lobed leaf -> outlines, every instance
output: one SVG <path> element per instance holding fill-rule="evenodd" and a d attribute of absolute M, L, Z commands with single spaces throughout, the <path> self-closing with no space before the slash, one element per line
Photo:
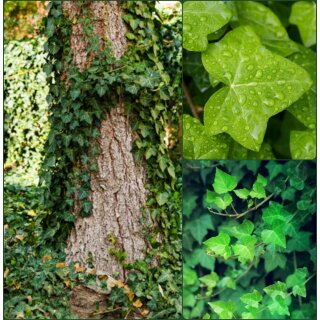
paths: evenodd
<path fill-rule="evenodd" d="M 254 151 L 259 151 L 264 137 L 269 118 L 287 108 L 302 96 L 311 86 L 312 82 L 309 75 L 304 69 L 288 60 L 271 52 L 264 47 L 250 26 L 241 26 L 228 33 L 222 40 L 217 43 L 209 45 L 207 50 L 202 53 L 203 64 L 207 71 L 226 86 L 214 93 L 205 105 L 204 120 L 205 129 L 210 136 L 225 132 L 231 135 L 233 139 L 247 148 Z"/>

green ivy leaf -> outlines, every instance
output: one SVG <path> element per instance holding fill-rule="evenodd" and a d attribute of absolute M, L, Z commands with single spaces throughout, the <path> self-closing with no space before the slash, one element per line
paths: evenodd
<path fill-rule="evenodd" d="M 299 50 L 298 45 L 290 39 L 286 31 L 278 17 L 267 7 L 261 3 L 250 1 L 245 1 L 243 2 L 235 2 L 237 9 L 238 19 L 233 23 L 236 25 L 248 25 L 252 27 L 258 36 L 260 36 L 263 44 L 270 50 L 285 57 Z"/>
<path fill-rule="evenodd" d="M 286 280 L 286 284 L 288 288 L 292 288 L 293 294 L 295 296 L 299 295 L 305 298 L 306 296 L 306 291 L 305 282 L 308 272 L 307 268 L 306 267 L 302 268 L 297 268 L 293 274 L 288 276 Z"/>
<path fill-rule="evenodd" d="M 198 119 L 194 118 L 189 115 L 183 115 L 183 156 L 187 159 L 226 159 L 228 155 L 228 148 L 229 138 L 224 134 L 213 136 L 208 136 L 205 131 L 203 126 Z"/>
<path fill-rule="evenodd" d="M 316 155 L 316 132 L 314 131 L 291 131 L 290 134 L 290 151 L 292 158 L 293 159 L 297 160 L 304 159 L 311 159 L 309 160 L 315 159 Z"/>
<path fill-rule="evenodd" d="M 234 245 L 233 246 L 234 254 L 239 257 L 238 258 L 241 263 L 245 263 L 247 260 L 252 261 L 253 261 L 255 253 L 255 244 L 257 240 L 254 236 L 247 236 L 241 238 L 241 241 L 239 241 Z"/>
<path fill-rule="evenodd" d="M 265 261 L 264 266 L 265 264 L 265 271 L 268 273 L 272 271 L 278 267 L 282 268 L 280 269 L 285 269 L 287 260 L 285 255 L 280 253 L 277 253 L 276 250 L 269 248 L 268 249 L 264 255 L 263 256 L 263 257 Z"/>
<path fill-rule="evenodd" d="M 310 130 L 314 130 L 316 127 L 316 93 L 317 87 L 316 64 L 316 53 L 312 50 L 301 46 L 300 52 L 293 54 L 287 58 L 299 65 L 306 70 L 309 74 L 313 82 L 312 87 L 298 100 L 290 106 L 287 110 Z"/>
<path fill-rule="evenodd" d="M 72 100 L 76 100 L 80 95 L 81 93 L 80 89 L 73 89 L 70 91 L 70 95 Z"/>
<path fill-rule="evenodd" d="M 250 191 L 248 189 L 245 188 L 241 189 L 233 190 L 238 197 L 242 199 L 247 199 L 249 195 Z"/>
<path fill-rule="evenodd" d="M 224 195 L 221 197 L 213 192 L 208 190 L 207 189 L 206 200 L 209 204 L 211 203 L 215 204 L 218 208 L 224 210 L 231 204 L 233 200 L 230 194 L 228 193 Z"/>
<path fill-rule="evenodd" d="M 240 240 L 249 236 L 250 236 L 254 229 L 254 225 L 250 220 L 246 220 L 246 218 L 241 224 L 235 223 L 233 220 L 230 224 L 226 224 L 220 227 L 220 230 L 225 232 L 234 237 Z"/>
<path fill-rule="evenodd" d="M 219 256 L 223 256 L 225 258 L 223 259 L 228 259 L 231 255 L 231 249 L 229 245 L 230 243 L 230 236 L 222 232 L 220 232 L 218 236 L 209 238 L 209 239 L 203 242 L 208 248 L 207 249 L 212 252 Z"/>
<path fill-rule="evenodd" d="M 200 244 L 207 233 L 207 230 L 212 230 L 214 229 L 210 215 L 203 215 L 198 218 L 190 221 L 185 227 L 185 230 L 190 230 L 191 233 L 195 240 Z"/>
<path fill-rule="evenodd" d="M 217 284 L 218 280 L 219 282 L 219 278 L 218 276 L 215 272 L 211 272 L 210 274 L 203 276 L 199 278 L 199 281 L 203 283 L 210 289 L 214 288 Z"/>
<path fill-rule="evenodd" d="M 270 117 L 282 111 L 302 96 L 311 86 L 312 82 L 307 72 L 302 68 L 288 60 L 269 51 L 262 46 L 259 39 L 250 27 L 246 26 L 235 29 L 227 34 L 222 40 L 217 43 L 209 45 L 207 50 L 201 55 L 205 69 L 217 79 L 227 85 L 215 92 L 205 105 L 204 118 L 205 129 L 211 136 L 224 132 L 229 133 L 234 140 L 251 150 L 258 152 L 263 141 L 268 121 Z"/>
<path fill-rule="evenodd" d="M 183 47 L 188 50 L 193 51 L 204 51 L 207 47 L 208 42 L 207 35 L 216 31 L 223 27 L 231 18 L 232 14 L 228 7 L 222 2 L 200 1 L 188 1 L 183 3 Z"/>
<path fill-rule="evenodd" d="M 307 47 L 309 47 L 316 44 L 316 3 L 312 1 L 300 1 L 296 2 L 292 5 L 292 9 L 290 17 L 290 23 L 295 25 L 298 27 L 303 44 Z"/>
<path fill-rule="evenodd" d="M 291 215 L 287 210 L 286 211 L 282 205 L 276 202 L 272 201 L 270 201 L 269 205 L 267 208 L 263 209 L 262 219 L 266 224 L 271 226 L 275 226 L 279 225 L 279 223 L 283 224 L 286 223 L 291 216 Z"/>
<path fill-rule="evenodd" d="M 270 298 L 271 296 L 271 299 L 275 299 L 278 295 L 279 296 L 283 298 L 286 298 L 287 294 L 287 287 L 285 283 L 278 281 L 276 283 L 268 286 L 263 289 Z"/>
<path fill-rule="evenodd" d="M 194 285 L 197 281 L 198 277 L 197 278 L 197 273 L 193 270 L 188 267 L 189 266 L 184 266 L 183 271 L 183 280 L 185 285 L 190 286 Z"/>
<path fill-rule="evenodd" d="M 263 230 L 261 234 L 262 241 L 266 244 L 272 244 L 277 245 L 283 248 L 286 248 L 286 239 L 284 229 L 284 224 L 279 224 L 279 225 L 275 227 L 271 230 Z"/>
<path fill-rule="evenodd" d="M 209 305 L 212 309 L 219 317 L 219 319 L 233 319 L 235 311 L 237 310 L 237 307 L 235 303 L 231 301 L 217 301 L 215 302 L 210 302 L 208 303 Z"/>
<path fill-rule="evenodd" d="M 258 308 L 259 306 L 259 302 L 263 301 L 262 300 L 262 296 L 259 291 L 255 290 L 253 292 L 245 294 L 240 297 L 240 300 L 246 304 L 248 306 L 254 308 Z"/>
<path fill-rule="evenodd" d="M 311 232 L 303 231 L 299 231 L 297 235 L 293 238 L 288 241 L 288 251 L 290 252 L 295 251 L 302 252 L 310 250 L 311 246 L 311 242 L 310 237 L 312 234 Z"/>
<path fill-rule="evenodd" d="M 170 195 L 166 192 L 161 193 L 157 194 L 156 199 L 159 205 L 161 206 L 165 204 L 166 203 L 167 203 L 169 196 Z"/>
<path fill-rule="evenodd" d="M 267 180 L 261 175 L 259 173 L 257 179 L 253 185 L 253 189 L 250 193 L 250 196 L 253 198 L 262 199 L 266 197 L 265 189 L 264 188 L 267 184 Z"/>
<path fill-rule="evenodd" d="M 237 184 L 237 178 L 226 173 L 218 168 L 217 167 L 214 180 L 213 187 L 216 193 L 221 194 L 227 193 L 227 192 L 231 191 L 236 188 Z"/>

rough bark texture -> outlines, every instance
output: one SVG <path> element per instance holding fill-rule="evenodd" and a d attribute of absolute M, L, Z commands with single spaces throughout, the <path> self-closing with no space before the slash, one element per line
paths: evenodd
<path fill-rule="evenodd" d="M 126 251 L 126 262 L 131 262 L 143 258 L 146 246 L 143 236 L 140 231 L 142 227 L 140 222 L 141 212 L 146 200 L 147 192 L 144 186 L 145 174 L 143 167 L 135 162 L 131 152 L 133 137 L 129 121 L 125 114 L 123 102 L 119 96 L 119 103 L 110 113 L 100 127 L 101 135 L 99 142 L 101 153 L 98 158 L 99 172 L 91 177 L 91 181 L 93 209 L 92 215 L 86 218 L 79 218 L 77 205 L 74 212 L 77 217 L 74 227 L 67 241 L 67 262 L 79 261 L 82 266 L 88 266 L 88 257 L 90 256 L 98 274 L 106 274 L 110 275 L 114 272 L 118 272 L 121 279 L 126 281 L 126 275 L 121 263 L 117 262 L 114 255 L 110 254 L 110 250 Z M 121 17 L 121 3 L 114 1 L 110 2 L 94 2 L 88 5 L 93 15 L 93 24 L 95 33 L 100 35 L 101 39 L 107 38 L 111 40 L 113 53 L 118 59 L 124 54 L 126 47 L 125 33 L 126 29 Z M 86 53 L 87 40 L 83 34 L 81 25 L 76 23 L 72 28 L 71 48 L 74 54 L 74 62 L 82 70 L 88 67 L 93 58 Z M 69 1 L 63 3 L 64 10 L 70 19 L 81 13 L 77 3 Z"/>

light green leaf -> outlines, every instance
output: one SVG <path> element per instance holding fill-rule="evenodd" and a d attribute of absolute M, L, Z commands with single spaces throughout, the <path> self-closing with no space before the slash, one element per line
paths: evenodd
<path fill-rule="evenodd" d="M 303 44 L 307 47 L 309 47 L 316 44 L 316 3 L 312 1 L 300 1 L 296 2 L 292 5 L 292 9 L 290 17 L 290 23 L 295 25 L 298 27 Z"/>
<path fill-rule="evenodd" d="M 238 224 L 233 221 L 229 224 L 224 224 L 226 225 L 221 226 L 220 230 L 227 233 L 232 236 L 240 240 L 245 237 L 250 236 L 254 229 L 254 224 L 249 220 L 245 220 L 241 223 L 243 224 Z"/>
<path fill-rule="evenodd" d="M 245 263 L 247 260 L 252 261 L 254 258 L 255 252 L 255 248 L 256 238 L 252 236 L 246 236 L 248 237 L 243 237 L 239 243 L 239 241 L 234 245 L 233 246 L 234 253 L 238 256 L 238 258 L 241 263 Z"/>
<path fill-rule="evenodd" d="M 216 193 L 221 194 L 226 193 L 233 190 L 237 185 L 237 181 L 236 177 L 232 176 L 217 168 L 214 180 L 213 187 Z"/>
<path fill-rule="evenodd" d="M 207 191 L 206 200 L 208 203 L 212 203 L 216 205 L 219 209 L 225 210 L 232 202 L 233 200 L 230 194 L 228 193 L 223 196 L 223 197 L 216 194 L 215 193 L 208 190 Z"/>
<path fill-rule="evenodd" d="M 255 290 L 253 292 L 245 294 L 240 297 L 240 300 L 246 304 L 246 305 L 254 308 L 258 308 L 259 306 L 259 302 L 263 301 L 262 300 L 262 296 L 259 291 Z"/>
<path fill-rule="evenodd" d="M 204 242 L 203 243 L 208 247 L 207 250 L 219 256 L 223 256 L 225 258 L 223 259 L 228 259 L 231 255 L 231 249 L 229 245 L 230 243 L 230 236 L 222 232 L 220 232 L 218 236 L 214 237 L 212 237 Z"/>
<path fill-rule="evenodd" d="M 250 193 L 250 196 L 253 198 L 262 199 L 266 197 L 265 189 L 264 188 L 267 184 L 267 180 L 261 175 L 259 174 L 257 178 L 257 179 L 253 185 L 253 189 Z"/>
<path fill-rule="evenodd" d="M 238 197 L 242 199 L 247 199 L 249 195 L 250 191 L 248 189 L 245 188 L 241 189 L 233 190 Z"/>
<path fill-rule="evenodd" d="M 263 44 L 270 50 L 285 57 L 299 50 L 298 46 L 295 42 L 291 41 L 286 31 L 278 17 L 267 7 L 261 3 L 250 1 L 245 1 L 241 2 L 235 2 L 236 4 L 238 14 L 238 18 L 234 25 L 248 25 L 252 27 L 258 36 L 260 36 Z"/>
<path fill-rule="evenodd" d="M 263 209 L 262 220 L 267 224 L 271 226 L 276 226 L 280 224 L 278 223 L 286 223 L 291 216 L 291 215 L 287 210 L 286 211 L 282 205 L 276 202 L 270 201 L 269 205 L 267 208 Z"/>
<path fill-rule="evenodd" d="M 157 194 L 156 199 L 159 205 L 161 206 L 165 204 L 167 202 L 169 195 L 167 192 L 165 192 Z"/>
<path fill-rule="evenodd" d="M 301 46 L 300 52 L 294 54 L 287 58 L 304 68 L 308 72 L 313 82 L 312 87 L 298 100 L 290 106 L 287 110 L 296 118 L 308 128 L 312 130 L 316 128 L 316 84 L 317 86 L 316 77 L 316 53 L 312 50 Z"/>
<path fill-rule="evenodd" d="M 268 310 L 269 309 L 271 314 L 274 315 L 288 315 L 289 317 L 290 313 L 286 302 L 286 299 L 280 296 L 276 296 L 268 306 Z"/>
<path fill-rule="evenodd" d="M 219 317 L 219 319 L 232 319 L 235 311 L 236 311 L 237 307 L 235 303 L 231 301 L 217 301 L 215 302 L 210 302 L 208 303 L 209 305 L 212 309 Z"/>
<path fill-rule="evenodd" d="M 209 45 L 207 50 L 201 55 L 205 69 L 217 79 L 227 85 L 215 92 L 205 105 L 204 118 L 205 129 L 210 136 L 225 132 L 229 133 L 233 139 L 247 148 L 254 151 L 259 151 L 264 137 L 269 118 L 285 109 L 303 95 L 311 86 L 312 82 L 307 72 L 302 68 L 288 60 L 269 51 L 262 46 L 259 39 L 251 28 L 247 26 L 238 28 L 228 33 L 222 40 L 217 43 Z"/>
<path fill-rule="evenodd" d="M 275 284 L 268 286 L 263 289 L 266 293 L 267 295 L 273 299 L 274 299 L 278 296 L 283 297 L 281 298 L 286 298 L 287 294 L 287 287 L 285 283 L 278 281 Z"/>
<path fill-rule="evenodd" d="M 184 158 L 189 159 L 226 159 L 228 154 L 228 146 L 230 139 L 227 135 L 223 134 L 212 136 L 208 136 L 205 131 L 203 126 L 198 119 L 194 118 L 189 115 L 183 115 L 183 154 Z"/>
<path fill-rule="evenodd" d="M 223 277 L 220 281 L 219 281 L 217 286 L 222 289 L 227 288 L 236 289 L 236 283 L 234 279 L 228 276 Z"/>
<path fill-rule="evenodd" d="M 310 160 L 315 159 L 316 155 L 316 132 L 314 131 L 291 131 L 290 134 L 290 151 L 292 158 L 293 159 L 297 160 L 306 159 Z"/>
<path fill-rule="evenodd" d="M 292 288 L 293 294 L 295 296 L 300 295 L 298 296 L 306 297 L 306 291 L 305 282 L 308 272 L 307 268 L 306 267 L 302 268 L 297 268 L 293 274 L 288 276 L 286 280 L 286 284 L 288 288 Z"/>
<path fill-rule="evenodd" d="M 194 285 L 197 281 L 198 277 L 196 272 L 188 267 L 189 266 L 184 266 L 183 271 L 183 281 L 184 285 L 189 286 L 190 286 Z"/>
<path fill-rule="evenodd" d="M 248 151 L 248 155 L 246 159 L 255 160 L 261 160 L 272 159 L 276 159 L 276 157 L 274 156 L 272 148 L 270 144 L 265 142 L 263 142 L 259 151 L 260 152 L 256 152 L 249 150 Z"/>
<path fill-rule="evenodd" d="M 183 293 L 183 303 L 184 307 L 193 307 L 196 303 L 196 299 L 193 293 L 185 287 L 184 286 Z"/>
<path fill-rule="evenodd" d="M 273 230 L 263 230 L 261 234 L 262 240 L 265 244 L 274 244 L 284 248 L 286 248 L 286 239 L 284 231 L 284 224 L 280 224 L 272 229 Z"/>
<path fill-rule="evenodd" d="M 231 11 L 229 9 L 223 2 L 203 1 L 188 1 L 183 3 L 183 47 L 188 50 L 195 51 L 202 51 L 206 50 L 208 42 L 207 35 L 218 30 L 228 23 L 232 15 Z"/>
<path fill-rule="evenodd" d="M 209 288 L 211 289 L 215 287 L 216 286 L 218 281 L 219 281 L 219 277 L 218 276 L 215 272 L 211 272 L 210 274 L 203 276 L 199 278 L 199 281 L 203 283 Z"/>

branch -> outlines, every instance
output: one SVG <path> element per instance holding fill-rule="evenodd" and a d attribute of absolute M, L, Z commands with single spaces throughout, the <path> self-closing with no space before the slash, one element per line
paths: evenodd
<path fill-rule="evenodd" d="M 183 88 L 184 94 L 188 103 L 192 114 L 195 118 L 199 119 L 198 113 L 197 113 L 195 105 L 194 105 L 188 89 L 184 81 L 183 83 Z"/>
<path fill-rule="evenodd" d="M 210 208 L 207 208 L 209 212 L 220 216 L 229 217 L 233 217 L 237 219 L 241 218 L 242 216 L 246 215 L 246 214 L 256 210 L 265 203 L 269 200 L 275 195 L 272 193 L 266 198 L 255 206 L 251 208 L 244 212 L 237 214 L 239 213 L 234 214 L 224 213 L 214 211 Z"/>

